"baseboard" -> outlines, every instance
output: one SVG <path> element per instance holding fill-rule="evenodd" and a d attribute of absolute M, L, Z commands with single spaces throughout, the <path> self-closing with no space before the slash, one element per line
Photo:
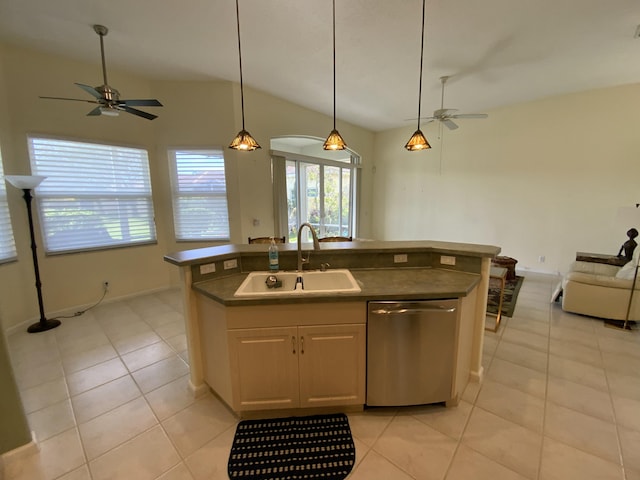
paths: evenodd
<path fill-rule="evenodd" d="M 10 466 L 13 463 L 19 462 L 21 459 L 39 452 L 39 446 L 36 437 L 35 432 L 31 431 L 32 440 L 28 443 L 0 455 L 0 480 L 4 479 L 5 468 Z"/>
<path fill-rule="evenodd" d="M 191 391 L 194 397 L 194 398 L 198 398 L 208 392 L 209 392 L 209 388 L 207 384 L 206 383 L 202 383 L 199 385 L 195 385 L 191 382 L 190 378 L 188 384 Z"/>
<path fill-rule="evenodd" d="M 178 289 L 179 287 L 172 285 L 161 287 L 131 293 L 114 297 L 105 296 L 101 303 L 103 304 L 107 304 L 132 298 L 142 295 L 157 293 L 169 290 Z M 96 304 L 96 302 L 80 305 L 53 312 L 46 312 L 47 318 L 54 318 L 58 316 L 71 315 L 73 312 L 82 311 Z M 39 317 L 34 317 L 4 329 L 5 336 L 8 337 L 11 335 L 20 331 L 25 331 L 28 326 L 39 321 Z"/>
<path fill-rule="evenodd" d="M 484 374 L 484 367 L 482 366 L 481 365 L 478 371 L 471 371 L 469 374 L 469 381 L 475 383 L 481 383 L 483 382 Z"/>

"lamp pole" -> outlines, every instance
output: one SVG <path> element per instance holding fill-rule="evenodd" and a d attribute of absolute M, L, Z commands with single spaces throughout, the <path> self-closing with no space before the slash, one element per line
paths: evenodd
<path fill-rule="evenodd" d="M 42 293 L 42 283 L 41 285 L 34 230 L 32 210 L 32 197 L 31 190 L 41 183 L 45 177 L 39 176 L 6 176 L 7 181 L 14 186 L 23 190 L 23 195 L 26 205 L 28 217 L 31 246 L 33 265 L 35 276 L 40 318 L 39 321 L 29 326 L 27 330 L 30 333 L 43 332 L 57 327 L 62 323 L 57 319 L 47 319 L 45 315 Z"/>

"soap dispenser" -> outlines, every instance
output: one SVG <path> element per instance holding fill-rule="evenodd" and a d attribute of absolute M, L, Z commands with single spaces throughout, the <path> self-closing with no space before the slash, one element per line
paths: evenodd
<path fill-rule="evenodd" d="M 279 270 L 279 255 L 278 248 L 273 237 L 271 237 L 271 242 L 268 251 L 269 265 L 269 269 L 271 272 L 275 272 Z"/>

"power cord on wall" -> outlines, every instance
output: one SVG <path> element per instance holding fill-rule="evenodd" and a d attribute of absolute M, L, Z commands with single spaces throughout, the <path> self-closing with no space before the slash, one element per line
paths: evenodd
<path fill-rule="evenodd" d="M 104 281 L 103 286 L 103 292 L 101 298 L 94 304 L 90 306 L 83 310 L 77 311 L 71 315 L 61 316 L 54 317 L 53 319 L 59 319 L 74 318 L 80 316 L 99 305 L 104 299 L 108 291 L 109 283 Z"/>

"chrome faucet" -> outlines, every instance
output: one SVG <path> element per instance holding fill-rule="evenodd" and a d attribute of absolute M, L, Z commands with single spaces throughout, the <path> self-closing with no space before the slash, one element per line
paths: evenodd
<path fill-rule="evenodd" d="M 320 248 L 317 235 L 315 231 L 312 226 L 308 223 L 304 223 L 300 225 L 297 236 L 297 258 L 298 262 L 297 267 L 297 271 L 301 272 L 303 269 L 303 264 L 309 262 L 310 255 L 304 260 L 302 256 L 301 243 L 301 234 L 304 227 L 307 226 L 312 234 L 313 240 L 314 250 L 319 251 Z"/>

